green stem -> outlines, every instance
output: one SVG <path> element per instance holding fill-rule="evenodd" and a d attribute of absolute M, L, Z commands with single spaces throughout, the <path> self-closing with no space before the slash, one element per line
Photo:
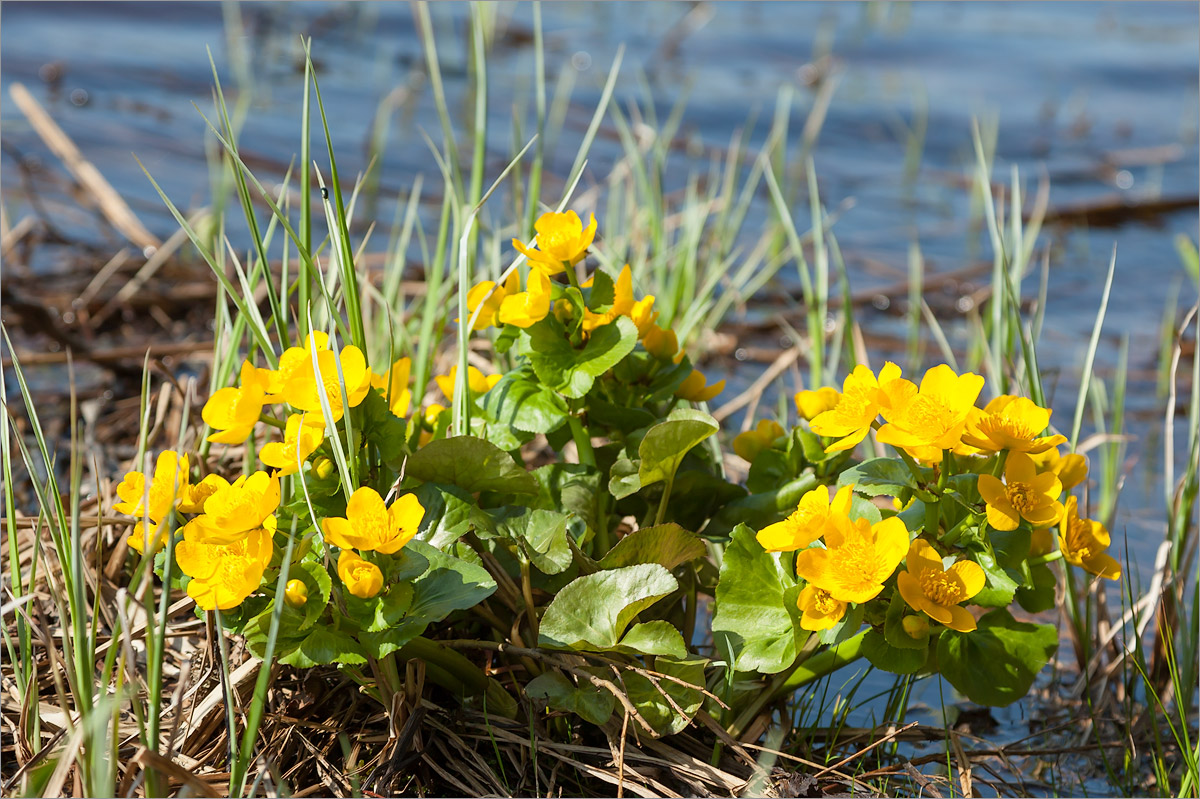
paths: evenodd
<path fill-rule="evenodd" d="M 665 481 L 662 495 L 658 507 L 656 515 L 655 525 L 661 525 L 664 520 L 668 502 L 673 487 L 674 473 L 672 472 Z"/>
<path fill-rule="evenodd" d="M 594 452 L 591 441 L 578 416 L 572 413 L 568 417 L 568 423 L 572 434 L 572 438 L 576 445 L 578 453 L 579 462 L 584 465 L 595 467 L 596 463 Z"/>
<path fill-rule="evenodd" d="M 1028 560 L 1030 566 L 1040 565 L 1045 564 L 1059 560 L 1063 558 L 1063 554 L 1061 550 L 1057 550 L 1040 557 Z"/>
<path fill-rule="evenodd" d="M 286 430 L 286 423 L 275 418 L 267 414 L 263 413 L 260 417 L 259 421 L 281 430 Z"/>
<path fill-rule="evenodd" d="M 568 261 L 563 261 L 567 278 L 571 286 L 577 289 L 581 289 L 579 282 L 575 266 Z"/>

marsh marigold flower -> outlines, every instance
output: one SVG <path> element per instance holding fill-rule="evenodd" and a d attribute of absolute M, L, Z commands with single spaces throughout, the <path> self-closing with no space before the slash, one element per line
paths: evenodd
<path fill-rule="evenodd" d="M 1110 546 L 1111 540 L 1109 533 L 1100 522 L 1082 518 L 1078 514 L 1077 499 L 1073 496 L 1068 499 L 1059 529 L 1059 546 L 1067 563 L 1080 567 L 1093 574 L 1112 580 L 1120 579 L 1122 572 L 1120 564 L 1105 551 Z"/>
<path fill-rule="evenodd" d="M 897 587 L 902 597 L 911 608 L 958 632 L 969 632 L 976 629 L 975 618 L 959 604 L 973 597 L 983 588 L 986 579 L 982 568 L 972 561 L 958 560 L 948 568 L 944 568 L 942 559 L 931 545 L 922 539 L 916 539 L 911 542 L 906 559 L 906 570 L 897 574 Z"/>
<path fill-rule="evenodd" d="M 700 402 L 707 401 L 717 396 L 723 391 L 726 381 L 722 379 L 716 383 L 709 385 L 703 373 L 694 369 L 674 392 L 676 396 L 694 402 Z"/>
<path fill-rule="evenodd" d="M 351 594 L 361 599 L 370 599 L 381 592 L 383 584 L 383 575 L 378 566 L 362 558 L 352 550 L 346 549 L 340 553 L 337 565 L 338 576 Z"/>
<path fill-rule="evenodd" d="M 260 528 L 249 531 L 236 540 L 228 543 L 212 543 L 198 537 L 192 524 L 184 527 L 184 540 L 177 545 L 175 551 L 176 560 L 181 570 L 191 578 L 186 591 L 202 610 L 225 609 L 236 607 L 258 589 L 273 552 L 272 536 L 270 531 Z"/>
<path fill-rule="evenodd" d="M 1002 395 L 990 401 L 981 412 L 969 420 L 962 440 L 984 452 L 995 452 L 1003 450 L 1033 454 L 1044 452 L 1066 441 L 1065 435 L 1038 436 L 1047 427 L 1052 411 L 1037 405 L 1027 398 L 1008 395 Z"/>
<path fill-rule="evenodd" d="M 1078 453 L 1060 454 L 1056 446 L 1041 453 L 1030 455 L 1039 473 L 1049 472 L 1058 477 L 1062 485 L 1062 491 L 1068 492 L 1087 479 L 1089 467 L 1086 457 Z"/>
<path fill-rule="evenodd" d="M 801 628 L 815 632 L 833 628 L 843 617 L 847 607 L 847 603 L 836 598 L 828 591 L 813 585 L 808 585 L 800 592 L 797 602 L 798 607 L 802 611 L 801 620 Z"/>
<path fill-rule="evenodd" d="M 239 386 L 222 388 L 212 394 L 202 409 L 202 418 L 207 425 L 217 431 L 209 436 L 207 440 L 213 443 L 238 444 L 246 440 L 258 421 L 266 400 L 269 375 L 265 370 L 258 370 L 246 360 L 241 367 Z"/>
<path fill-rule="evenodd" d="M 524 329 L 542 320 L 549 314 L 551 306 L 551 283 L 547 274 L 541 270 L 535 269 L 530 272 L 527 282 L 527 290 L 505 296 L 499 308 L 498 319 L 505 324 L 511 324 Z"/>
<path fill-rule="evenodd" d="M 887 423 L 878 430 L 876 440 L 905 450 L 914 457 L 926 462 L 941 462 L 943 450 L 953 450 L 961 445 L 965 426 L 984 383 L 982 376 L 969 373 L 958 375 L 948 366 L 943 364 L 932 368 L 926 372 L 915 395 L 908 391 L 891 392 L 890 400 L 882 410 Z"/>
<path fill-rule="evenodd" d="M 299 413 L 288 416 L 282 442 L 271 442 L 264 445 L 259 452 L 259 458 L 266 465 L 278 470 L 280 477 L 296 473 L 299 468 L 298 464 L 303 462 L 320 446 L 324 439 L 324 428 L 302 424 L 302 417 Z"/>
<path fill-rule="evenodd" d="M 904 557 L 909 541 L 908 529 L 898 517 L 891 517 L 873 525 L 865 519 L 852 520 L 844 516 L 835 516 L 825 530 L 826 549 L 814 547 L 799 552 L 796 564 L 797 575 L 812 585 L 825 590 L 835 599 L 858 604 L 871 600 L 882 591 L 884 581 L 888 579 Z"/>
<path fill-rule="evenodd" d="M 652 323 L 642 339 L 642 343 L 647 352 L 659 360 L 671 360 L 679 350 L 678 340 L 673 330 L 662 328 Z"/>
<path fill-rule="evenodd" d="M 1063 505 L 1057 501 L 1062 492 L 1061 482 L 1050 472 L 1038 474 L 1031 458 L 1024 453 L 1014 452 L 1009 454 L 1005 467 L 1005 478 L 1004 482 L 989 474 L 981 474 L 978 479 L 978 488 L 986 503 L 987 522 L 997 530 L 1010 531 L 1017 528 L 1022 518 L 1030 522 L 1035 528 L 1052 526 L 1062 517 Z"/>
<path fill-rule="evenodd" d="M 361 487 L 354 492 L 347 505 L 346 518 L 330 517 L 325 519 L 322 527 L 328 542 L 343 549 L 356 549 L 391 554 L 397 552 L 411 540 L 418 530 L 424 515 L 424 509 L 415 494 L 406 494 L 398 498 L 389 509 L 377 492 L 369 487 Z"/>
<path fill-rule="evenodd" d="M 822 387 L 815 390 L 803 390 L 795 394 L 794 400 L 799 415 L 806 420 L 810 421 L 819 415 L 836 407 L 841 395 L 834 387 Z"/>
<path fill-rule="evenodd" d="M 502 379 L 500 375 L 493 375 L 485 376 L 478 368 L 468 365 L 468 390 L 473 394 L 482 394 L 486 392 Z M 448 401 L 453 402 L 458 365 L 452 367 L 448 375 L 438 375 L 433 378 Z M 427 407 L 425 415 L 428 422 L 430 409 L 442 406 L 434 404 Z"/>
<path fill-rule="evenodd" d="M 484 281 L 477 284 L 470 289 L 467 299 L 468 310 L 472 316 L 478 307 L 483 305 L 472 329 L 481 330 L 491 326 L 498 326 L 502 324 L 499 317 L 499 312 L 504 299 L 519 292 L 519 274 L 514 270 L 502 286 L 493 281 Z"/>
<path fill-rule="evenodd" d="M 826 453 L 852 449 L 864 438 L 884 406 L 892 395 L 880 389 L 886 385 L 890 387 L 894 383 L 912 385 L 901 378 L 901 370 L 895 363 L 886 362 L 878 377 L 865 365 L 857 365 L 845 379 L 842 392 L 835 406 L 817 415 L 810 420 L 810 429 L 819 435 L 839 439 L 826 447 Z"/>
<path fill-rule="evenodd" d="M 289 382 L 298 370 L 305 369 L 311 370 L 311 348 L 319 352 L 328 350 L 329 335 L 323 331 L 315 330 L 305 337 L 302 346 L 287 348 L 280 357 L 277 370 L 268 371 L 267 403 L 276 403 L 286 401 L 282 394 L 284 385 Z"/>
<path fill-rule="evenodd" d="M 306 584 L 302 580 L 296 579 L 290 579 L 285 586 L 285 601 L 291 606 L 297 608 L 301 607 L 306 604 L 308 597 L 308 592 Z"/>
<path fill-rule="evenodd" d="M 210 474 L 197 484 L 183 487 L 182 495 L 178 504 L 178 510 L 183 513 L 202 513 L 207 499 L 217 491 L 230 485 L 226 479 L 216 474 Z"/>
<path fill-rule="evenodd" d="M 113 509 L 119 512 L 138 517 L 144 516 L 156 522 L 165 519 L 176 501 L 184 497 L 188 493 L 189 476 L 187 455 L 179 456 L 175 451 L 167 450 L 159 454 L 148 491 L 143 472 L 133 471 L 126 474 L 121 483 L 116 487 L 116 492 L 121 501 L 113 505 Z"/>
<path fill-rule="evenodd" d="M 319 372 L 313 369 L 311 353 L 307 353 L 308 361 L 304 364 L 299 364 L 289 373 L 282 386 L 282 399 L 299 410 L 313 414 L 314 424 L 324 423 L 322 400 L 323 395 L 329 405 L 332 418 L 328 421 L 337 422 L 342 418 L 347 408 L 353 408 L 360 404 L 371 387 L 372 375 L 362 352 L 355 345 L 345 345 L 339 355 L 331 350 L 317 351 L 316 358 Z M 342 379 L 345 386 L 345 399 L 342 390 Z"/>
<path fill-rule="evenodd" d="M 191 535 L 195 540 L 211 544 L 230 544 L 243 538 L 252 531 L 262 528 L 274 531 L 276 523 L 274 514 L 280 502 L 280 488 L 278 476 L 272 476 L 263 470 L 248 476 L 243 475 L 227 487 L 219 489 L 206 500 L 203 515 L 197 517 L 185 527 L 185 533 Z"/>
<path fill-rule="evenodd" d="M 755 537 L 765 550 L 772 552 L 803 549 L 822 537 L 835 518 L 846 518 L 852 505 L 853 485 L 844 486 L 838 490 L 831 501 L 828 487 L 823 485 L 805 493 L 794 511 L 786 519 L 763 528 Z"/>
<path fill-rule="evenodd" d="M 761 452 L 770 447 L 774 441 L 785 435 L 784 429 L 774 420 L 763 419 L 759 421 L 755 428 L 738 434 L 734 439 L 732 444 L 735 454 L 750 462 Z"/>
<path fill-rule="evenodd" d="M 411 392 L 408 386 L 411 372 L 411 358 L 403 357 L 396 360 L 385 375 L 373 375 L 371 383 L 372 387 L 380 392 L 389 403 L 389 408 L 394 415 L 401 418 L 407 417 L 411 403 Z"/>
<path fill-rule="evenodd" d="M 528 248 L 516 238 L 512 240 L 513 247 L 526 256 L 532 265 L 550 276 L 565 271 L 566 266 L 573 266 L 583 259 L 595 236 L 597 224 L 593 214 L 586 229 L 574 210 L 563 213 L 546 212 L 535 222 L 536 238 L 536 249 Z"/>

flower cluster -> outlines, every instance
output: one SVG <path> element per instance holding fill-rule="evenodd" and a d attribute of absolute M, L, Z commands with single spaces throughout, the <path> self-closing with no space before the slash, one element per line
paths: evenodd
<path fill-rule="evenodd" d="M 962 605 L 983 592 L 989 578 L 979 561 L 994 564 L 999 544 L 994 536 L 1021 533 L 1027 543 L 1016 558 L 1034 566 L 1059 559 L 1111 580 L 1121 577 L 1120 565 L 1106 551 L 1111 537 L 1100 522 L 1080 517 L 1078 499 L 1068 493 L 1087 478 L 1087 464 L 1083 455 L 1058 451 L 1066 439 L 1060 435 L 1044 435 L 1052 412 L 1023 397 L 1000 395 L 981 408 L 975 404 L 985 384 L 982 377 L 940 365 L 928 370 L 918 384 L 902 377 L 900 367 L 888 362 L 878 374 L 860 364 L 846 377 L 840 392 L 829 386 L 796 394 L 796 408 L 829 457 L 846 455 L 873 430 L 877 441 L 898 450 L 909 476 L 894 486 L 896 512 L 868 505 L 878 521 L 872 523 L 863 512 L 852 512 L 855 485 L 843 485 L 832 498 L 826 485 L 807 492 L 789 516 L 758 531 L 757 540 L 769 552 L 795 552 L 795 575 L 805 582 L 798 599 L 802 628 L 817 631 L 834 628 L 852 607 L 870 602 L 890 587 L 917 616 L 901 619 L 908 634 L 928 632 L 930 621 L 961 633 L 976 630 L 976 618 Z M 766 420 L 734 439 L 734 451 L 750 462 L 763 451 L 787 443 L 782 427 Z M 954 512 L 943 514 L 937 506 L 954 502 Z M 912 510 L 915 496 L 921 495 L 921 514 Z M 870 495 L 880 494 L 878 479 Z"/>

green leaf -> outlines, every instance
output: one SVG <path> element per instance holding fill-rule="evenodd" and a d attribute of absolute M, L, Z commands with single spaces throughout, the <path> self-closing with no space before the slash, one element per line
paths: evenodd
<path fill-rule="evenodd" d="M 856 491 L 870 496 L 886 495 L 895 496 L 905 488 L 913 489 L 917 486 L 912 474 L 902 462 L 889 458 L 877 458 L 857 464 L 842 472 L 838 481 L 838 487 L 854 484 Z"/>
<path fill-rule="evenodd" d="M 358 642 L 344 632 L 322 626 L 314 629 L 296 648 L 279 658 L 279 662 L 300 668 L 311 668 L 317 665 L 325 665 L 333 663 L 361 664 L 366 662 L 365 654 Z"/>
<path fill-rule="evenodd" d="M 666 655 L 684 659 L 688 654 L 686 645 L 680 632 L 668 622 L 663 620 L 654 620 L 648 622 L 635 624 L 621 640 L 618 648 L 632 653 L 646 655 Z"/>
<path fill-rule="evenodd" d="M 856 605 L 848 608 L 842 618 L 834 627 L 820 632 L 819 637 L 820 643 L 827 646 L 833 646 L 851 638 L 861 629 L 865 610 L 863 605 Z"/>
<path fill-rule="evenodd" d="M 929 644 L 929 632 L 919 638 L 913 638 L 904 628 L 902 622 L 907 604 L 897 591 L 893 596 L 888 608 L 885 622 L 884 635 L 887 643 L 896 648 L 927 651 Z M 918 613 L 917 615 L 924 619 L 924 614 Z"/>
<path fill-rule="evenodd" d="M 595 330 L 581 349 L 572 348 L 561 325 L 555 323 L 535 325 L 529 329 L 529 358 L 536 374 L 545 386 L 570 398 L 580 398 L 590 390 L 596 378 L 608 371 L 633 350 L 637 343 L 637 327 L 631 320 L 623 316 Z"/>
<path fill-rule="evenodd" d="M 713 417 L 701 411 L 689 409 L 677 409 L 668 416 L 667 420 L 649 428 L 639 447 L 640 461 L 638 475 L 641 486 L 645 486 L 661 480 L 671 480 L 688 451 L 718 431 L 719 425 Z"/>
<path fill-rule="evenodd" d="M 979 704 L 1001 707 L 1009 705 L 1027 694 L 1038 672 L 1046 665 L 1057 650 L 1058 634 L 1054 625 L 1016 621 L 1006 609 L 996 609 L 982 616 L 975 631 L 964 633 L 947 630 L 942 633 L 938 647 L 939 670 L 949 682 L 969 699 Z"/>
<path fill-rule="evenodd" d="M 659 564 L 640 564 L 627 567 L 603 571 L 580 577 L 563 587 L 547 608 L 540 626 L 540 645 L 558 648 L 608 650 L 616 647 L 625 629 L 639 612 L 678 588 L 677 580 Z"/>
<path fill-rule="evenodd" d="M 601 725 L 608 721 L 611 717 L 616 704 L 616 697 L 610 692 L 581 679 L 578 686 L 572 683 L 569 678 L 556 671 L 547 671 L 529 682 L 525 687 L 525 692 L 530 699 L 536 702 L 542 702 L 552 709 L 562 711 L 573 712 L 592 724 Z"/>
<path fill-rule="evenodd" d="M 702 532 L 705 537 L 714 540 L 729 535 L 738 524 L 743 523 L 755 529 L 759 529 L 779 520 L 794 511 L 803 495 L 818 485 L 817 478 L 809 472 L 774 491 L 749 495 L 732 501 L 720 509 Z"/>
<path fill-rule="evenodd" d="M 432 441 L 409 457 L 406 463 L 406 475 L 422 481 L 455 485 L 470 493 L 489 491 L 500 493 L 516 493 L 533 494 L 538 492 L 537 480 L 526 471 L 506 452 L 485 440 L 471 436 L 459 436 Z"/>
<path fill-rule="evenodd" d="M 398 465 L 403 459 L 407 451 L 407 423 L 401 418 L 394 415 L 382 393 L 375 390 L 369 390 L 360 405 L 363 422 L 362 435 L 365 442 L 372 444 L 376 447 L 384 463 L 393 466 Z"/>
<path fill-rule="evenodd" d="M 639 476 L 640 464 L 627 458 L 619 458 L 613 465 L 610 471 L 609 491 L 615 499 L 623 499 L 636 493 L 642 486 Z"/>
<path fill-rule="evenodd" d="M 551 510 L 559 510 L 576 514 L 589 527 L 596 527 L 596 497 L 601 488 L 601 475 L 594 469 L 582 464 L 555 463 L 540 467 L 534 471 L 540 487 L 537 503 L 539 507 Z"/>
<path fill-rule="evenodd" d="M 865 519 L 873 525 L 879 523 L 882 518 L 881 510 L 870 500 L 853 493 L 852 496 L 851 506 L 848 515 L 851 520 Z"/>
<path fill-rule="evenodd" d="M 970 599 L 971 604 L 987 607 L 1003 607 L 1009 605 L 1013 600 L 1019 583 L 1003 568 L 999 566 L 991 552 L 985 549 L 972 551 L 973 559 L 983 569 L 986 579 L 984 588 Z"/>
<path fill-rule="evenodd" d="M 599 568 L 609 569 L 644 563 L 656 563 L 671 571 L 677 566 L 704 555 L 705 549 L 703 542 L 699 537 L 676 524 L 670 523 L 640 529 L 622 538 L 599 562 Z"/>
<path fill-rule="evenodd" d="M 1030 577 L 1027 585 L 1018 588 L 1015 595 L 1016 599 L 1022 608 L 1031 613 L 1039 613 L 1053 608 L 1055 604 L 1057 580 L 1053 572 L 1047 564 L 1038 564 L 1030 567 Z"/>
<path fill-rule="evenodd" d="M 725 551 L 716 592 L 716 605 L 712 626 L 717 652 L 733 652 L 737 670 L 776 674 L 791 665 L 797 657 L 800 631 L 786 600 L 787 591 L 796 587 L 795 582 L 776 555 L 766 552 L 758 542 L 753 531 L 744 525 L 738 525 Z"/>
<path fill-rule="evenodd" d="M 383 657 L 424 632 L 428 625 L 442 620 L 452 612 L 469 608 L 489 597 L 496 589 L 495 582 L 483 567 L 455 557 L 418 540 L 412 540 L 406 547 L 429 561 L 429 569 L 412 583 L 412 600 L 404 616 L 388 629 L 364 632 L 360 638 L 373 657 Z"/>
<path fill-rule="evenodd" d="M 536 381 L 531 370 L 522 369 L 507 374 L 482 397 L 482 407 L 497 421 L 527 433 L 548 433 L 565 423 L 568 410 L 565 400 L 556 392 Z"/>
<path fill-rule="evenodd" d="M 651 426 L 657 422 L 660 418 L 643 408 L 629 407 L 608 402 L 594 396 L 587 399 L 587 418 L 589 425 L 599 425 L 619 430 L 628 433 Z"/>
<path fill-rule="evenodd" d="M 567 539 L 567 525 L 571 515 L 550 510 L 522 508 L 520 514 L 500 519 L 497 524 L 498 533 L 517 541 L 526 556 L 539 570 L 548 575 L 559 574 L 569 566 L 572 560 L 572 554 Z"/>
<path fill-rule="evenodd" d="M 928 658 L 929 651 L 928 646 L 921 649 L 897 648 L 888 643 L 884 635 L 875 630 L 871 630 L 864 636 L 862 650 L 864 655 L 876 668 L 896 674 L 911 674 L 920 670 Z"/>
<path fill-rule="evenodd" d="M 416 538 L 440 550 L 444 550 L 468 532 L 477 532 L 486 538 L 496 533 L 494 520 L 489 514 L 479 508 L 470 494 L 457 486 L 432 483 L 424 483 L 412 492 L 417 496 L 425 512 Z"/>
<path fill-rule="evenodd" d="M 684 729 L 699 710 L 703 702 L 704 672 L 705 659 L 696 657 L 686 658 L 674 658 L 659 656 L 654 660 L 654 670 L 678 679 L 687 684 L 659 678 L 657 687 L 646 677 L 635 672 L 627 671 L 621 675 L 628 696 L 640 715 L 645 719 L 659 736 L 675 734 Z"/>

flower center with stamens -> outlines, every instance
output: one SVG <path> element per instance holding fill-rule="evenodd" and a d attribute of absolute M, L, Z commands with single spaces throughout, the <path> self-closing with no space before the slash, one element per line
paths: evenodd
<path fill-rule="evenodd" d="M 837 611 L 839 602 L 833 598 L 829 592 L 823 589 L 817 589 L 814 596 L 813 603 L 813 607 L 817 614 L 824 615 L 829 615 Z"/>
<path fill-rule="evenodd" d="M 862 538 L 848 538 L 842 545 L 832 548 L 829 553 L 830 564 L 842 585 L 855 591 L 869 590 L 880 582 L 877 576 L 880 570 L 880 559 L 871 542 Z"/>
<path fill-rule="evenodd" d="M 923 593 L 936 604 L 944 606 L 954 605 L 961 601 L 962 595 L 961 585 L 948 573 L 927 569 L 920 573 L 919 580 Z"/>
<path fill-rule="evenodd" d="M 1030 484 L 1019 482 L 1014 482 L 1006 485 L 1006 497 L 1013 508 L 1022 514 L 1030 512 L 1036 508 L 1038 495 Z"/>
<path fill-rule="evenodd" d="M 874 418 L 877 413 L 877 406 L 875 399 L 874 389 L 866 386 L 853 386 L 850 390 L 842 395 L 835 409 L 836 416 L 840 419 L 844 419 L 852 423 L 867 423 Z"/>
<path fill-rule="evenodd" d="M 927 396 L 918 396 L 911 404 L 907 411 L 906 426 L 910 429 L 919 432 L 922 436 L 932 440 L 938 438 L 947 432 L 954 422 L 954 414 L 944 403 L 937 399 Z"/>
<path fill-rule="evenodd" d="M 1035 438 L 1035 432 L 1023 420 L 1002 416 L 991 416 L 984 419 L 980 424 L 980 429 L 989 437 L 998 434 L 1020 441 L 1025 441 Z"/>

